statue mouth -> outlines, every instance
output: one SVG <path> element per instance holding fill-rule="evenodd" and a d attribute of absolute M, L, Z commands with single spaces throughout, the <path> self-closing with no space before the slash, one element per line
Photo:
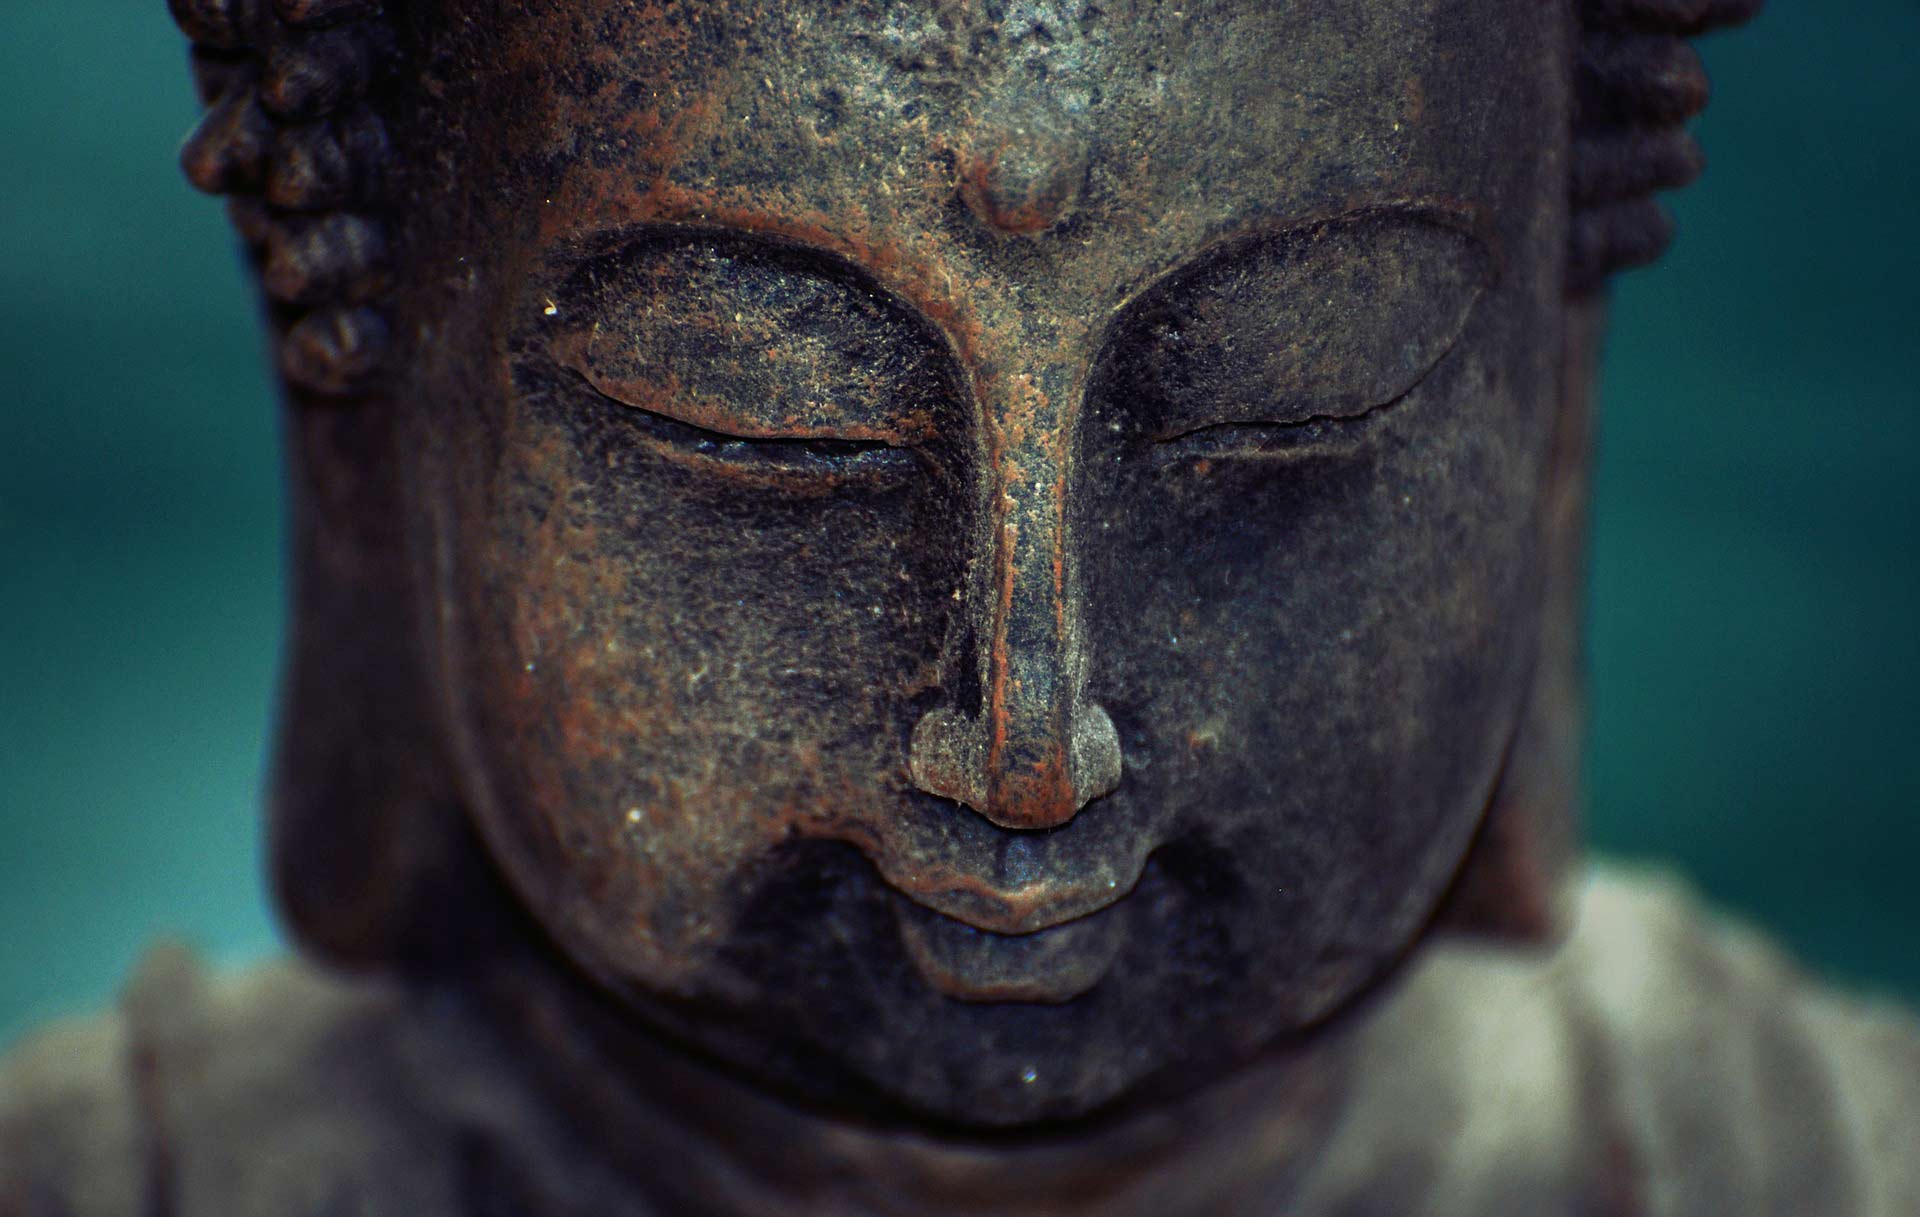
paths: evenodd
<path fill-rule="evenodd" d="M 895 891 L 892 901 L 902 942 L 909 960 L 929 986 L 946 996 L 966 1002 L 1066 1003 L 1093 988 L 1111 969 L 1127 938 L 1132 904 L 1121 899 L 1075 919 L 1030 932 L 1014 934 L 999 933 L 937 912 Z"/>
<path fill-rule="evenodd" d="M 962 1001 L 1064 1003 L 1088 991 L 1108 973 L 1127 938 L 1135 901 L 1129 901 L 1145 869 L 1145 858 L 1081 856 L 1067 877 L 1051 874 L 1041 840 L 1024 835 L 1006 838 L 993 876 L 952 865 L 919 865 L 900 875 L 878 858 L 875 862 L 888 893 L 906 955 L 923 979 L 937 992 Z"/>
<path fill-rule="evenodd" d="M 904 903 L 974 930 L 1005 938 L 1031 935 L 1085 919 L 1122 901 L 1137 887 L 1144 872 L 1149 848 L 1126 849 L 1113 856 L 1079 856 L 1071 860 L 1047 857 L 1036 835 L 1020 834 L 1005 837 L 991 874 L 953 860 L 910 859 L 879 851 L 868 853 L 885 886 Z"/>

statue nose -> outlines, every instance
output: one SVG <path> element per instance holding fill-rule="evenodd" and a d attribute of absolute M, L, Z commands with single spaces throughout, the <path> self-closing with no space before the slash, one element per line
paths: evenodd
<path fill-rule="evenodd" d="M 910 763 L 913 780 L 920 789 L 967 805 L 1005 829 L 1044 829 L 1064 825 L 1089 803 L 1118 787 L 1122 766 L 1119 738 L 1110 717 L 1100 705 L 1080 701 L 1027 697 L 1031 685 L 1013 700 L 1020 703 L 970 716 L 950 707 L 936 708 L 923 716 L 912 735 Z M 1029 664 L 1025 678 L 1031 682 L 1034 670 Z"/>
<path fill-rule="evenodd" d="M 1004 828 L 1041 829 L 1064 825 L 1091 801 L 1113 790 L 1121 780 L 1122 758 L 1119 737 L 1106 710 L 1086 698 L 1087 643 L 1068 521 L 1068 427 L 1055 418 L 1054 425 L 1005 429 L 1041 437 L 1028 443 L 1000 444 L 989 478 L 988 503 L 962 599 L 965 620 L 953 636 L 972 640 L 964 659 L 975 664 L 981 696 L 978 710 L 947 704 L 929 711 L 916 726 L 910 745 L 910 773 L 917 787 L 965 804 Z M 1046 396 L 1024 376 L 1010 385 L 1000 411 L 1031 419 L 1045 412 Z"/>

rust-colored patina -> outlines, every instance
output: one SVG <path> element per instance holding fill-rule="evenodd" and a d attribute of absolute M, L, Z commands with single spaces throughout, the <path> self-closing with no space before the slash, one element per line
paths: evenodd
<path fill-rule="evenodd" d="M 1079 1120 L 1188 1092 L 1348 1010 L 1439 921 L 1537 935 L 1551 929 L 1570 822 L 1587 395 L 1602 276 L 1656 252 L 1664 231 L 1649 196 L 1698 168 L 1680 125 L 1704 100 L 1683 38 L 1747 12 L 1731 0 L 1165 3 L 357 2 L 174 0 L 213 110 L 186 156 L 195 183 L 239 195 L 235 216 L 258 258 L 293 407 L 301 615 L 278 786 L 277 866 L 296 929 L 319 952 L 442 978 L 467 991 L 566 990 L 639 1042 L 661 1037 L 793 1101 L 924 1126 L 1003 1130 Z"/>

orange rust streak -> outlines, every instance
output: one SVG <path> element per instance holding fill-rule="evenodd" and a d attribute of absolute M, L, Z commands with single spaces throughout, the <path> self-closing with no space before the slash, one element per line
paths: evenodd
<path fill-rule="evenodd" d="M 1065 527 L 1069 428 L 1045 417 L 1052 402 L 1030 376 L 1021 375 L 1001 398 L 989 394 L 988 423 L 1000 457 L 996 463 L 992 521 L 996 546 L 994 611 L 989 658 L 987 763 L 990 785 L 999 788 L 1001 804 L 1050 804 L 1068 778 L 1065 741 L 1056 735 L 1065 726 L 1060 705 L 1008 707 L 1009 697 L 1020 692 L 1009 642 L 1010 623 L 1023 574 L 1044 559 L 1055 631 L 1051 653 L 1043 661 L 1056 668 L 1051 693 L 1056 703 L 1072 696 L 1067 666 L 1068 620 Z M 1016 496 L 1028 480 L 1017 458 L 1027 452 L 1039 457 L 1039 466 L 1053 465 L 1050 502 L 1032 506 L 1052 523 L 1045 556 L 1021 554 L 1018 522 L 1009 518 L 1018 509 Z M 1032 771 L 1024 777 L 1005 772 L 1006 745 L 1017 714 L 1023 734 L 1045 730 L 1052 738 L 1025 742 L 1042 744 L 1043 755 L 1025 766 Z"/>

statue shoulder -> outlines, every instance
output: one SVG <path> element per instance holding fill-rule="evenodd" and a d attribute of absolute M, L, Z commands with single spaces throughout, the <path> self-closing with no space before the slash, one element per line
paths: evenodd
<path fill-rule="evenodd" d="M 1756 932 L 1718 916 L 1676 879 L 1601 869 L 1584 882 L 1569 938 L 1551 954 L 1465 939 L 1438 942 L 1369 1021 L 1356 1026 L 1359 1068 L 1343 1132 L 1325 1154 L 1304 1212 L 1606 1214 L 1610 1217 L 1913 1217 L 1920 1212 L 1920 1021 L 1894 1007 L 1859 1001 L 1818 984 Z"/>
<path fill-rule="evenodd" d="M 156 1211 L 192 1215 L 304 1217 L 380 1200 L 421 1216 L 451 1211 L 442 1128 L 419 1114 L 397 1078 L 396 1060 L 411 1015 L 405 995 L 385 986 L 334 977 L 298 961 L 280 961 L 215 979 L 181 947 L 160 947 L 142 961 L 117 1012 L 60 1024 L 32 1036 L 0 1061 L 0 1217 L 114 1217 Z"/>
<path fill-rule="evenodd" d="M 124 1067 L 124 1019 L 115 1012 L 104 1015 L 63 1020 L 31 1034 L 0 1059 L 0 1217 L 116 1217 L 141 1211 L 143 1164 L 130 1074 Z"/>
<path fill-rule="evenodd" d="M 1640 1208 L 1663 1217 L 1729 1213 L 1831 1214 L 1835 1217 L 1905 1217 L 1920 1212 L 1920 1171 L 1913 1130 L 1920 1127 L 1920 1022 L 1904 1011 L 1837 993 L 1813 980 L 1757 932 L 1711 913 L 1680 881 L 1667 877 L 1601 871 L 1581 898 L 1579 925 L 1557 966 L 1568 993 L 1568 1016 L 1588 1025 L 1593 1085 L 1605 1097 L 1641 1185 Z"/>

